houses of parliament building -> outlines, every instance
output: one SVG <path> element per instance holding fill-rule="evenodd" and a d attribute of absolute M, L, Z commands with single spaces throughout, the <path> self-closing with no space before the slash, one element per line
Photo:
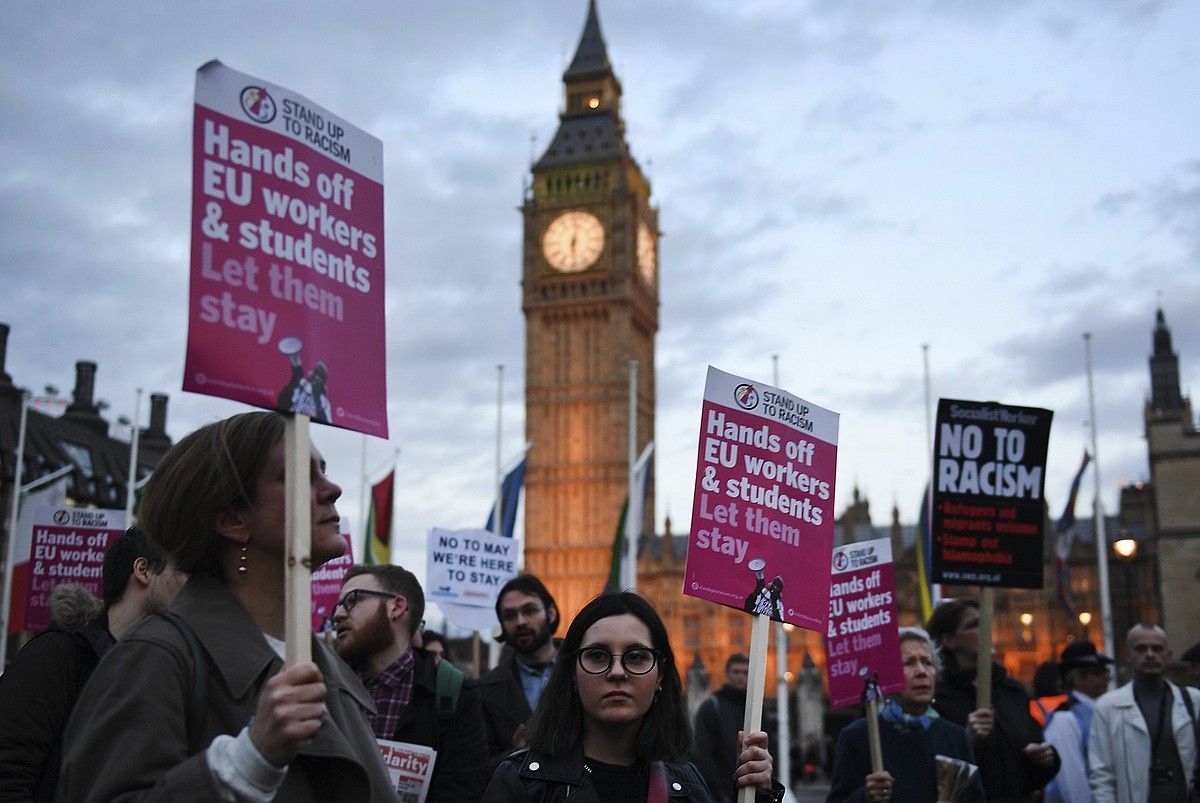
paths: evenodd
<path fill-rule="evenodd" d="M 523 222 L 522 303 L 525 320 L 526 439 L 532 442 L 526 475 L 525 570 L 542 578 L 556 597 L 565 622 L 606 585 L 613 539 L 627 490 L 630 445 L 638 452 L 655 437 L 655 338 L 659 324 L 659 283 L 658 216 L 650 183 L 625 137 L 621 84 L 612 67 L 593 0 L 574 56 L 563 74 L 564 95 L 557 132 L 533 164 L 521 206 Z M 1109 559 L 1115 631 L 1119 638 L 1135 620 L 1158 621 L 1181 634 L 1200 635 L 1200 493 L 1200 442 L 1189 400 L 1180 390 L 1178 362 L 1161 309 L 1152 334 L 1151 391 L 1143 410 L 1149 449 L 1149 481 L 1127 487 L 1106 528 L 1110 542 L 1131 539 L 1139 547 L 1133 555 Z M 1047 568 L 1045 590 L 999 590 L 995 618 L 997 657 L 1014 676 L 1028 682 L 1039 663 L 1056 658 L 1069 640 L 1085 637 L 1101 641 L 1094 540 L 1090 520 L 1081 517 L 1070 560 L 1072 610 L 1059 604 L 1050 567 L 1053 544 L 1049 517 L 1045 541 Z M 651 483 L 638 551 L 637 589 L 654 603 L 667 624 L 683 675 L 701 664 L 717 675 L 731 651 L 749 651 L 748 614 L 681 594 L 688 533 L 673 533 L 669 518 L 658 531 L 653 520 L 654 492 Z M 836 522 L 836 544 L 886 537 L 892 538 L 901 625 L 919 622 L 912 525 L 902 525 L 895 510 L 889 527 L 872 526 L 868 501 L 853 488 L 851 500 Z M 823 668 L 825 654 L 818 634 L 795 629 L 789 640 L 788 669 Z M 630 399 L 630 361 L 637 361 L 636 401 Z M 775 677 L 774 648 L 768 658 L 767 677 Z M 947 593 L 977 594 L 978 589 L 947 589 Z"/>

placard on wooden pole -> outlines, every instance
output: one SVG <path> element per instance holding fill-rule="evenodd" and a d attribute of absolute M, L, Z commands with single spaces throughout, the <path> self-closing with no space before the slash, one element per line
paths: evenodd
<path fill-rule="evenodd" d="M 764 614 L 753 615 L 751 635 L 746 705 L 743 723 L 743 738 L 751 732 L 761 730 L 761 723 L 766 677 L 766 657 L 768 646 L 770 617 Z M 738 793 L 738 803 L 754 803 L 756 792 L 755 788 L 747 786 L 740 789 Z M 737 754 L 742 753 L 742 744 L 738 744 Z"/>
<path fill-rule="evenodd" d="M 991 691 L 993 648 L 992 636 L 995 588 L 989 586 L 981 587 L 980 597 L 978 639 L 976 686 L 976 709 L 991 708 Z"/>
<path fill-rule="evenodd" d="M 310 420 L 304 413 L 287 416 L 284 435 L 285 449 L 286 559 L 285 568 L 285 623 L 286 661 L 288 665 L 312 661 L 311 633 L 311 536 L 312 514 L 310 465 L 311 461 Z"/>

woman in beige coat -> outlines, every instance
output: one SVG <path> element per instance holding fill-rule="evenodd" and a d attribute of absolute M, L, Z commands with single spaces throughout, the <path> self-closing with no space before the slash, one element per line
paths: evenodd
<path fill-rule="evenodd" d="M 276 413 L 258 412 L 235 416 L 192 432 L 166 454 L 149 481 L 139 512 L 141 526 L 191 577 L 170 608 L 176 619 L 151 616 L 107 653 L 82 695 L 68 728 L 60 789 L 69 801 L 168 800 L 394 801 L 395 795 L 362 711 L 372 709 L 369 697 L 353 674 L 315 638 L 312 661 L 281 668 L 283 651 L 285 530 L 283 418 Z M 311 469 L 312 560 L 315 567 L 345 550 L 335 506 L 342 489 L 326 478 L 320 454 L 313 449 Z"/>

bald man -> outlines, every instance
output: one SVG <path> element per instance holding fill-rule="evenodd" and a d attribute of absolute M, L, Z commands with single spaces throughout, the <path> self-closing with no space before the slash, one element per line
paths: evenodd
<path fill-rule="evenodd" d="M 1162 803 L 1187 800 L 1196 768 L 1196 718 L 1200 710 L 1200 690 L 1175 686 L 1166 679 L 1164 673 L 1171 654 L 1165 632 L 1157 625 L 1138 624 L 1127 635 L 1133 678 L 1131 682 L 1102 696 L 1097 703 L 1090 728 L 1088 752 L 1089 779 L 1094 803 Z"/>

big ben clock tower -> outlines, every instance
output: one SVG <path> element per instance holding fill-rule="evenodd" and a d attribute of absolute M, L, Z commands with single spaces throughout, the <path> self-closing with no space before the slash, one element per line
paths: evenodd
<path fill-rule="evenodd" d="M 563 75 L 565 106 L 556 135 L 534 165 L 523 205 L 523 309 L 526 321 L 526 438 L 532 442 L 526 477 L 525 568 L 545 580 L 556 597 L 564 623 L 604 587 L 609 572 L 612 542 L 627 489 L 630 397 L 629 361 L 637 360 L 637 441 L 639 452 L 654 436 L 654 338 L 658 328 L 658 211 L 650 204 L 650 186 L 626 144 L 620 106 L 621 86 L 610 63 L 593 0 L 575 56 Z M 653 492 L 651 488 L 643 531 L 653 533 Z"/>

